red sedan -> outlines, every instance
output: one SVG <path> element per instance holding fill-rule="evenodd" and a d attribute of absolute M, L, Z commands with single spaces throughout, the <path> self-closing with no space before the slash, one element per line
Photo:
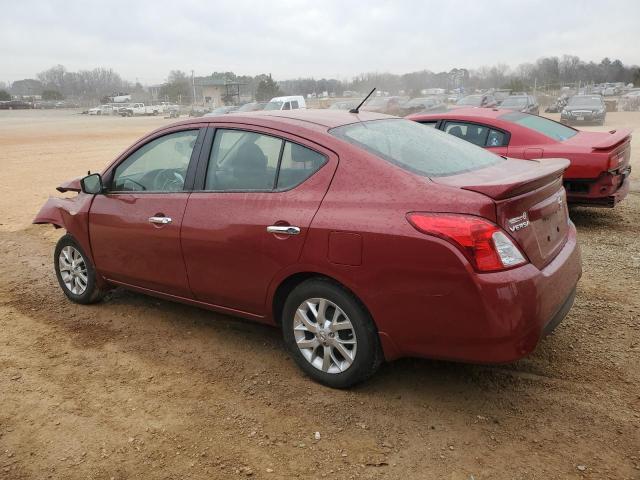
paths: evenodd
<path fill-rule="evenodd" d="M 64 184 L 58 190 L 80 192 L 73 198 L 51 198 L 33 221 L 67 229 L 55 248 L 54 263 L 59 284 L 69 300 L 85 304 L 99 300 L 108 288 L 118 286 L 282 327 L 286 346 L 299 366 L 313 379 L 334 387 L 345 387 L 368 378 L 383 361 L 409 355 L 477 362 L 509 362 L 531 353 L 540 339 L 560 322 L 571 306 L 582 269 L 574 225 L 569 221 L 561 176 L 569 161 L 529 162 L 505 159 L 445 134 L 410 121 L 369 112 L 357 114 L 334 110 L 304 110 L 230 115 L 184 121 L 156 130 L 135 143 L 101 172 Z"/>
<path fill-rule="evenodd" d="M 605 207 L 612 207 L 628 195 L 630 180 L 631 131 L 622 129 L 605 132 L 594 132 L 580 131 L 543 117 L 508 110 L 471 108 L 454 110 L 447 113 L 435 114 L 414 114 L 407 118 L 444 131 L 501 155 L 522 159 L 555 158 L 568 158 L 571 164 L 564 175 L 564 183 L 569 203 L 577 205 Z"/>

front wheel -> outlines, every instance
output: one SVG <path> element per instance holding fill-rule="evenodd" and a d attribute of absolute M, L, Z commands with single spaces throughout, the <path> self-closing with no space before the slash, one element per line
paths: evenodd
<path fill-rule="evenodd" d="M 75 303 L 84 304 L 94 303 L 100 300 L 104 295 L 104 291 L 98 288 L 96 282 L 96 272 L 94 267 L 90 260 L 80 246 L 70 234 L 65 234 L 57 243 L 54 253 L 54 265 L 57 278 L 61 288 L 67 297 Z"/>
<path fill-rule="evenodd" d="M 383 357 L 376 328 L 370 316 L 364 307 L 349 291 L 327 279 L 318 278 L 308 280 L 296 287 L 289 295 L 284 305 L 282 323 L 284 340 L 287 348 L 299 367 L 309 376 L 320 383 L 335 388 L 346 388 L 363 381 L 373 375 L 382 362 Z"/>

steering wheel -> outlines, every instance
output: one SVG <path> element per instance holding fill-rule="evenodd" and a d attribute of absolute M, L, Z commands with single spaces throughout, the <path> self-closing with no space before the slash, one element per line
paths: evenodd
<path fill-rule="evenodd" d="M 170 169 L 165 169 L 158 172 L 154 180 L 155 190 L 160 191 L 172 191 L 170 192 L 180 191 L 183 189 L 185 180 L 183 175 L 178 171 Z"/>

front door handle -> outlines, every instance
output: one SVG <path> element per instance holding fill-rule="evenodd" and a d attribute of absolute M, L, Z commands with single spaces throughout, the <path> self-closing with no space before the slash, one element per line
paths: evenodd
<path fill-rule="evenodd" d="M 298 235 L 300 232 L 300 228 L 296 226 L 282 225 L 274 225 L 270 226 L 267 226 L 266 230 L 269 233 L 284 235 Z"/>
<path fill-rule="evenodd" d="M 158 216 L 153 216 L 148 218 L 149 223 L 164 225 L 169 224 L 173 221 L 170 217 Z"/>

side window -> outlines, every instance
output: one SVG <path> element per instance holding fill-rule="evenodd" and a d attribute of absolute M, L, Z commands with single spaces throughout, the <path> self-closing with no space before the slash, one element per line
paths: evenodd
<path fill-rule="evenodd" d="M 217 191 L 271 191 L 274 187 L 278 162 L 283 141 L 277 138 L 248 131 L 220 129 L 216 131 L 205 181 L 205 189 Z"/>
<path fill-rule="evenodd" d="M 290 102 L 285 102 L 283 106 L 282 110 L 289 110 L 291 109 L 291 105 Z"/>
<path fill-rule="evenodd" d="M 431 128 L 435 128 L 437 123 L 437 121 L 421 121 L 423 122 L 419 122 L 423 125 Z"/>
<path fill-rule="evenodd" d="M 461 122 L 447 122 L 445 126 L 445 132 L 479 146 L 484 147 L 486 144 L 487 137 L 489 132 L 489 127 Z"/>
<path fill-rule="evenodd" d="M 297 100 L 293 100 L 292 102 L 291 100 L 291 109 L 298 109 L 299 107 L 298 101 Z"/>
<path fill-rule="evenodd" d="M 111 191 L 139 191 L 162 192 L 175 192 L 183 190 L 187 170 L 191 156 L 199 131 L 195 130 L 188 130 L 169 134 L 158 138 L 146 144 L 137 150 L 115 168 Z"/>
<path fill-rule="evenodd" d="M 293 188 L 303 182 L 323 166 L 326 160 L 324 156 L 314 151 L 300 145 L 288 142 L 285 142 L 277 184 L 277 189 L 281 190 Z"/>
<path fill-rule="evenodd" d="M 494 147 L 507 146 L 506 142 L 507 138 L 504 133 L 496 130 L 491 129 L 488 136 L 486 147 Z"/>

